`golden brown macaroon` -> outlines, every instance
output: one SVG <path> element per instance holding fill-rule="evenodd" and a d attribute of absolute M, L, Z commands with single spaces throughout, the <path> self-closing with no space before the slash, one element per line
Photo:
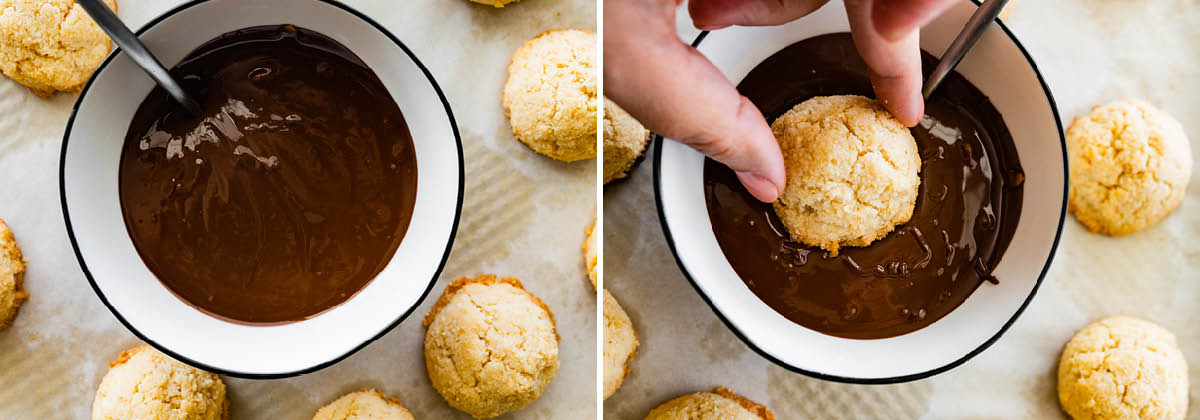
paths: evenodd
<path fill-rule="evenodd" d="M 502 8 L 511 3 L 514 3 L 520 0 L 469 0 L 475 3 L 492 6 L 496 8 Z"/>
<path fill-rule="evenodd" d="M 596 37 L 591 31 L 577 30 L 550 30 L 528 41 L 516 51 L 508 69 L 508 78 L 503 88 L 502 101 L 515 137 L 536 152 L 560 161 L 571 162 L 596 157 L 597 114 L 597 95 L 596 72 L 594 68 Z"/>
<path fill-rule="evenodd" d="M 15 241 L 15 237 L 5 222 L 0 218 L 0 330 L 8 328 L 17 314 L 21 306 L 30 296 L 23 290 L 23 282 L 26 264 L 21 251 Z"/>
<path fill-rule="evenodd" d="M 684 395 L 671 400 L 657 407 L 651 411 L 645 420 L 774 420 L 774 416 L 770 410 L 723 387 L 718 387 L 712 392 L 702 392 Z"/>
<path fill-rule="evenodd" d="M 650 140 L 650 131 L 639 122 L 609 99 L 605 98 L 603 129 L 603 181 L 605 185 L 613 180 L 625 178 L 629 172 L 642 156 Z"/>
<path fill-rule="evenodd" d="M 612 294 L 605 288 L 603 295 L 604 342 L 603 347 L 603 398 L 607 399 L 616 392 L 630 372 L 629 364 L 635 355 L 639 343 L 631 319 Z"/>
<path fill-rule="evenodd" d="M 146 345 L 141 345 L 124 352 L 114 361 L 98 387 L 92 407 L 92 420 L 229 420 L 230 412 L 225 385 L 218 375 L 194 368 L 173 359 Z"/>
<path fill-rule="evenodd" d="M 524 407 L 538 398 L 556 374 L 559 367 L 557 334 L 552 313 L 540 299 L 525 290 L 519 280 L 512 278 L 498 278 L 494 275 L 482 275 L 475 278 L 460 278 L 450 284 L 424 320 L 427 331 L 424 344 L 426 369 L 433 386 L 451 406 L 479 419 L 494 417 Z"/>
<path fill-rule="evenodd" d="M 587 268 L 589 278 L 593 286 L 596 286 L 598 275 L 597 271 L 598 257 L 598 253 L 599 249 L 596 236 L 595 227 L 595 221 L 591 226 L 586 229 L 586 238 L 582 248 L 584 256 L 585 267 Z"/>
<path fill-rule="evenodd" d="M 345 395 L 318 410 L 312 420 L 414 420 L 414 416 L 396 400 L 388 397 L 373 389 L 363 389 Z"/>
<path fill-rule="evenodd" d="M 1058 392 L 1060 404 L 1065 412 L 1076 420 L 1139 419 L 1184 419 L 1188 405 L 1188 381 L 1187 364 L 1177 345 L 1174 335 L 1158 325 L 1134 317 L 1118 316 L 1100 320 L 1078 331 L 1065 346 L 1058 365 Z"/>
<path fill-rule="evenodd" d="M 1191 176 L 1193 161 L 1188 138 L 1180 123 L 1165 112 L 1143 101 L 1125 100 L 1094 107 L 1087 115 L 1076 117 L 1066 133 L 1070 164 L 1070 190 L 1068 210 L 1092 232 L 1113 236 L 1127 235 L 1142 230 L 1159 222 L 1175 210 L 1181 203 Z"/>
<path fill-rule="evenodd" d="M 908 221 L 914 209 L 920 183 L 919 173 L 921 162 L 915 141 L 909 130 L 876 101 L 861 96 L 846 95 L 811 98 L 797 105 L 774 121 L 771 128 L 779 144 L 785 161 L 786 181 L 784 190 L 773 207 L 794 240 L 825 249 L 835 256 L 842 246 L 866 246 L 891 232 L 895 226 Z"/>
<path fill-rule="evenodd" d="M 29 89 L 38 96 L 48 97 L 57 91 L 79 92 L 86 83 L 91 74 L 111 50 L 111 41 L 82 8 L 70 0 L 0 0 L 0 72 Z M 116 12 L 117 6 L 114 0 L 102 0 L 109 7 Z"/>

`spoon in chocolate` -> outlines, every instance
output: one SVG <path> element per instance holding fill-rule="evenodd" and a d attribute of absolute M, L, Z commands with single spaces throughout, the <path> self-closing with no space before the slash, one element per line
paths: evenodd
<path fill-rule="evenodd" d="M 942 81 L 959 63 L 971 48 L 981 37 L 1004 8 L 1009 0 L 987 0 L 977 9 L 960 32 L 955 38 L 945 52 L 924 84 L 922 94 L 925 99 L 929 98 Z"/>
<path fill-rule="evenodd" d="M 171 97 L 194 115 L 200 115 L 202 110 L 198 103 L 188 94 L 154 55 L 150 53 L 132 32 L 101 0 L 77 0 L 77 2 L 109 36 L 132 60 L 139 67 L 169 93 Z"/>

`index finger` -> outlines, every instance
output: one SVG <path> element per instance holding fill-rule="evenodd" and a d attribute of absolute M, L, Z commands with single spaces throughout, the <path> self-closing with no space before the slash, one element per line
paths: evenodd
<path fill-rule="evenodd" d="M 877 31 L 872 19 L 872 5 L 877 1 L 867 0 L 846 0 L 846 6 L 853 39 L 858 50 L 871 71 L 871 83 L 881 104 L 906 126 L 915 126 L 924 115 L 924 102 L 921 95 L 922 75 L 918 30 L 914 29 L 895 40 L 889 40 Z"/>

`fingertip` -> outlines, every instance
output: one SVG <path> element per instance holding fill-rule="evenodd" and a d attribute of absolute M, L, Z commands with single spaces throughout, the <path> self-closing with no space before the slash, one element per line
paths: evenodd
<path fill-rule="evenodd" d="M 924 118 L 924 101 L 919 99 L 915 108 L 915 112 L 910 115 L 907 121 L 901 121 L 908 127 L 913 127 L 919 124 Z"/>
<path fill-rule="evenodd" d="M 916 96 L 910 99 L 909 103 L 902 105 L 885 106 L 899 121 L 907 127 L 914 127 L 923 119 L 924 113 L 924 102 L 920 96 Z M 891 102 L 893 105 L 897 102 Z"/>
<path fill-rule="evenodd" d="M 760 172 L 761 176 L 770 182 L 775 187 L 775 197 L 782 195 L 786 185 L 786 170 L 784 160 L 781 153 L 776 153 L 769 156 L 762 172 Z M 768 201 L 774 201 L 774 197 L 773 199 Z"/>
<path fill-rule="evenodd" d="M 923 119 L 925 106 L 924 99 L 919 93 L 909 95 L 909 102 L 904 111 L 904 114 L 900 118 L 901 122 L 908 127 L 912 127 L 917 125 Z"/>
<path fill-rule="evenodd" d="M 917 125 L 923 117 L 923 104 L 904 106 L 893 105 L 893 103 L 885 103 L 884 106 L 897 120 L 907 127 L 911 128 Z"/>
<path fill-rule="evenodd" d="M 746 188 L 751 195 L 760 201 L 767 203 L 773 202 L 777 199 L 781 193 L 782 188 L 777 184 L 771 180 L 759 174 L 744 172 L 737 172 L 736 174 L 739 180 Z"/>
<path fill-rule="evenodd" d="M 747 160 L 739 163 L 740 169 L 739 177 L 744 173 L 746 177 L 753 177 L 755 182 L 762 187 L 758 194 L 752 193 L 763 202 L 773 202 L 783 191 L 786 181 L 785 166 L 782 154 L 778 143 L 766 120 L 756 106 L 747 98 L 743 96 L 740 101 L 736 127 L 737 132 L 744 133 L 745 139 L 739 147 Z"/>
<path fill-rule="evenodd" d="M 920 91 L 921 79 L 909 76 L 906 72 L 906 76 L 898 77 L 888 77 L 872 76 L 872 84 L 880 103 L 898 120 L 907 127 L 912 127 L 918 124 L 924 116 L 924 101 Z M 914 69 L 914 73 L 919 74 L 920 69 Z"/>

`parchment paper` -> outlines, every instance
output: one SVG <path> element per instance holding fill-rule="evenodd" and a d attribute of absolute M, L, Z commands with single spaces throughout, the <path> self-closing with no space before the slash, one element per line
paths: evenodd
<path fill-rule="evenodd" d="M 428 66 L 449 99 L 462 136 L 466 166 L 466 194 L 458 234 L 450 259 L 431 295 L 412 316 L 387 335 L 342 362 L 318 372 L 291 379 L 254 381 L 226 378 L 234 419 L 309 419 L 321 405 L 360 387 L 372 387 L 397 398 L 419 419 L 469 419 L 448 406 L 430 385 L 423 364 L 421 319 L 450 279 L 482 273 L 517 276 L 553 310 L 561 336 L 559 373 L 539 400 L 504 419 L 595 419 L 596 365 L 595 295 L 586 277 L 579 248 L 596 211 L 595 161 L 564 164 L 536 155 L 512 137 L 499 98 L 510 56 L 526 40 L 550 28 L 596 29 L 595 0 L 524 0 L 500 10 L 459 0 L 365 0 L 347 2 L 391 30 Z M 0 215 L 11 227 L 29 262 L 25 288 L 33 297 L 23 307 L 12 328 L 0 333 L 0 419 L 88 419 L 96 386 L 112 360 L 124 349 L 140 344 L 97 299 L 79 268 L 64 229 L 59 201 L 57 173 L 62 134 L 76 95 L 60 94 L 48 100 L 39 99 L 6 78 L 0 77 Z M 118 15 L 134 29 L 182 1 L 168 0 L 122 0 Z"/>
<path fill-rule="evenodd" d="M 1105 315 L 1128 314 L 1149 319 L 1175 332 L 1186 358 L 1192 363 L 1189 419 L 1200 419 L 1200 175 L 1195 174 L 1181 208 L 1159 225 L 1129 237 L 1111 238 L 1090 234 L 1069 215 L 1054 265 L 1034 300 L 1017 322 L 994 346 L 956 369 L 925 380 L 886 386 L 851 385 L 826 382 L 789 372 L 758 356 L 727 330 L 682 276 L 665 242 L 654 204 L 651 155 L 627 182 L 608 186 L 605 192 L 605 282 L 630 315 L 641 340 L 630 378 L 605 404 L 605 419 L 641 420 L 651 408 L 678 395 L 724 385 L 772 408 L 779 419 L 956 419 L 1065 418 L 1057 404 L 1055 371 L 1060 350 L 1075 330 Z M 1009 26 L 1031 53 L 1055 95 L 1064 125 L 1096 104 L 1124 98 L 1142 98 L 1161 107 L 1180 120 L 1191 137 L 1194 156 L 1200 149 L 1200 5 L 1193 0 L 1057 0 L 1015 2 Z M 689 42 L 697 35 L 681 7 L 678 25 L 682 38 Z"/>

